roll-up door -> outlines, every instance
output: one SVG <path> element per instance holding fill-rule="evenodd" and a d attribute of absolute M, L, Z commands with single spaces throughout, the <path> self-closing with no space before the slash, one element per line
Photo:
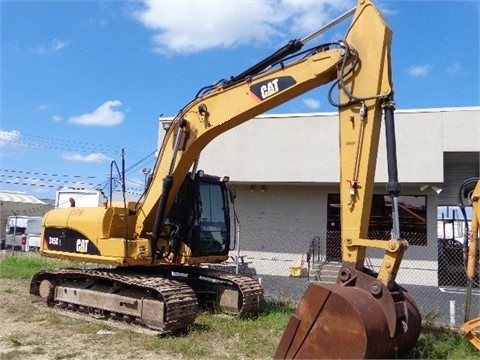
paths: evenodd
<path fill-rule="evenodd" d="M 479 166 L 480 158 L 478 152 L 444 152 L 444 182 L 441 193 L 439 194 L 438 205 L 442 206 L 453 205 L 458 205 L 458 192 L 461 185 L 464 181 L 470 178 L 479 176 Z"/>

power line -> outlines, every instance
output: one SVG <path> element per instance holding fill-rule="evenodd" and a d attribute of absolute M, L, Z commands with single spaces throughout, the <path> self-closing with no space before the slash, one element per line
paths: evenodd
<path fill-rule="evenodd" d="M 33 183 L 40 182 L 48 182 L 59 183 L 63 183 L 68 182 L 64 180 L 64 181 L 57 179 L 38 178 L 36 177 L 22 177 L 14 175 L 10 175 L 0 174 L 0 177 L 10 178 L 15 180 L 16 181 L 29 181 Z"/>
<path fill-rule="evenodd" d="M 154 156 L 156 152 L 156 150 L 152 152 L 132 165 L 125 169 L 126 174 L 127 173 L 133 171 L 131 170 L 139 169 L 145 167 L 141 164 L 144 163 L 152 164 L 152 162 L 156 160 Z"/>
<path fill-rule="evenodd" d="M 122 146 L 103 143 L 99 144 L 78 141 L 76 140 L 67 140 L 47 137 L 29 134 L 3 130 L 1 132 L 0 143 L 10 144 L 14 146 L 23 146 L 29 148 L 42 148 L 54 150 L 62 150 L 74 152 L 100 152 L 117 155 L 121 152 Z M 142 155 L 136 151 L 127 148 L 126 152 L 132 155 L 134 159 L 138 158 Z"/>
<path fill-rule="evenodd" d="M 38 206 L 30 208 L 16 210 L 15 213 L 18 215 L 36 215 L 41 213 L 44 212 L 49 209 L 53 209 L 54 206 L 51 204 L 43 204 L 42 206 Z M 2 210 L 1 212 L 0 210 L 0 215 L 5 218 L 11 215 L 14 215 L 8 210 Z"/>
<path fill-rule="evenodd" d="M 35 139 L 31 140 L 28 136 L 22 136 L 21 138 L 15 137 L 12 135 L 5 135 L 1 138 L 4 143 L 8 143 L 12 145 L 18 145 L 27 147 L 44 148 L 56 150 L 81 151 L 99 151 L 111 153 L 119 148 L 101 145 L 89 144 L 87 147 L 87 144 L 76 144 L 75 142 L 55 139 L 39 141 Z"/>
<path fill-rule="evenodd" d="M 39 187 L 56 188 L 60 187 L 60 184 L 58 183 L 53 184 L 37 183 L 21 181 L 16 181 L 0 180 L 0 183 L 6 184 L 17 185 L 28 186 Z M 79 185 L 91 187 L 92 187 L 96 186 L 94 184 L 90 183 L 79 182 Z M 69 182 L 65 181 L 60 183 L 62 184 L 69 184 Z"/>
<path fill-rule="evenodd" d="M 96 176 L 90 176 L 76 175 L 64 174 L 46 173 L 42 173 L 29 171 L 17 170 L 4 169 L 0 169 L 0 171 L 23 174 L 35 175 L 44 176 L 61 177 L 65 177 L 82 178 L 80 177 L 92 179 L 97 178 Z M 1 173 L 0 176 L 2 176 Z"/>
<path fill-rule="evenodd" d="M 26 180 L 41 181 L 52 182 L 63 182 L 57 179 L 59 178 L 68 178 L 73 180 L 71 181 L 78 181 L 78 179 L 87 179 L 91 182 L 91 179 L 98 179 L 103 178 L 98 176 L 78 175 L 41 172 L 24 170 L 10 169 L 0 169 L 0 177 L 15 178 Z M 146 166 L 151 165 L 155 162 L 155 150 L 145 156 L 135 163 L 124 170 L 126 174 L 135 172 Z M 38 176 L 47 177 L 49 178 L 38 178 Z M 64 184 L 69 181 L 63 181 Z M 14 182 L 7 182 L 10 183 L 16 183 Z M 7 181 L 2 181 L 5 183 Z M 25 176 L 30 175 L 32 176 Z"/>
<path fill-rule="evenodd" d="M 61 148 L 68 147 L 78 147 L 98 149 L 118 149 L 118 146 L 104 143 L 99 144 L 84 142 L 73 140 L 68 139 L 68 140 L 63 139 L 53 138 L 30 134 L 26 133 L 14 132 L 9 132 L 4 130 L 2 136 L 2 141 L 7 142 L 14 144 L 24 144 L 28 146 L 34 141 L 37 142 L 33 144 L 41 143 L 52 144 L 58 144 Z M 30 141 L 25 143 L 24 141 L 30 139 Z"/>
<path fill-rule="evenodd" d="M 82 175 L 43 172 L 26 170 L 10 169 L 0 169 L 0 184 L 37 187 L 53 189 L 68 186 L 74 186 L 78 187 L 106 189 L 112 180 L 112 191 L 116 190 L 119 184 L 119 179 L 121 175 L 117 175 L 111 174 L 112 178 L 108 179 L 105 177 Z M 156 160 L 155 154 L 156 150 L 142 157 L 137 161 L 125 168 L 125 178 L 129 174 L 135 173 L 146 167 L 153 167 Z M 145 183 L 133 180 L 125 179 L 134 187 L 143 188 Z M 51 138 L 35 136 L 30 136 L 33 138 L 47 139 L 51 142 Z M 72 145 L 70 144 L 62 144 L 56 148 L 60 148 Z M 113 146 L 105 144 L 105 148 L 113 149 Z M 12 141 L 12 143 L 19 144 L 19 141 Z M 137 195 L 132 188 L 131 193 Z M 82 143 L 80 144 L 93 145 L 95 144 Z M 8 135 L 13 139 L 14 135 Z M 6 140 L 4 135 L 2 140 Z M 52 148 L 51 146 L 43 146 Z M 98 182 L 94 181 L 98 178 Z"/>

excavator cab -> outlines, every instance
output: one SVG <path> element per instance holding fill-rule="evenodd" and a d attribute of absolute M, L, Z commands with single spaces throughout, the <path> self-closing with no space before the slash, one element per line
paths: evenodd
<path fill-rule="evenodd" d="M 181 190 L 177 195 L 165 223 L 167 227 L 174 228 L 172 238 L 178 237 L 190 248 L 192 257 L 215 256 L 221 255 L 228 256 L 230 241 L 229 189 L 227 187 L 228 177 L 222 177 L 207 175 L 200 170 L 192 177 L 190 173 L 185 179 Z"/>

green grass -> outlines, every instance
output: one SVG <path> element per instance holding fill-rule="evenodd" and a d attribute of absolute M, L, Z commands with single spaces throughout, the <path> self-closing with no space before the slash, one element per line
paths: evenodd
<path fill-rule="evenodd" d="M 150 350 L 159 349 L 167 350 L 173 355 L 180 355 L 185 358 L 236 359 L 259 359 L 272 358 L 282 334 L 294 309 L 289 305 L 267 302 L 257 317 L 253 319 L 244 319 L 220 314 L 214 315 L 207 313 L 201 313 L 190 331 L 176 336 L 169 336 L 157 339 L 153 338 L 148 346 Z M 398 359 L 447 359 L 458 360 L 463 359 L 470 360 L 479 359 L 480 353 L 476 348 L 454 330 L 427 323 L 423 327 L 419 340 L 413 348 L 398 355 Z M 219 349 L 217 344 L 223 344 L 224 354 Z"/>
<path fill-rule="evenodd" d="M 14 255 L 12 256 L 8 256 L 0 261 L 0 278 L 17 279 L 29 279 L 37 272 L 41 270 L 50 269 L 63 268 L 67 267 L 78 266 L 77 264 L 67 261 L 42 258 L 37 256 L 19 255 Z"/>
<path fill-rule="evenodd" d="M 186 331 L 179 334 L 159 337 L 138 334 L 116 329 L 112 329 L 115 334 L 97 341 L 105 341 L 105 349 L 108 353 L 109 346 L 115 347 L 118 341 L 129 344 L 128 348 L 134 353 L 136 344 L 141 343 L 143 349 L 160 355 L 165 352 L 173 356 L 188 359 L 259 359 L 272 358 L 285 328 L 295 309 L 291 305 L 272 302 L 266 302 L 258 315 L 252 319 L 240 318 L 223 314 L 200 313 L 192 327 Z M 422 314 L 424 321 L 421 335 L 414 347 L 397 356 L 402 359 L 479 359 L 479 351 L 467 340 L 450 328 L 435 326 L 439 314 Z M 29 279 L 35 272 L 45 269 L 80 266 L 74 263 L 31 256 L 8 256 L 0 260 L 0 278 L 21 279 Z M 29 318 L 29 321 L 42 321 L 49 325 L 65 329 L 66 333 L 73 332 L 80 334 L 96 334 L 98 330 L 108 328 L 103 322 L 93 323 L 64 317 L 54 312 L 34 313 L 26 305 L 16 310 L 22 312 L 26 316 L 16 315 L 20 318 Z M 17 358 L 27 354 L 21 352 L 21 347 L 28 341 L 20 334 L 14 334 L 4 339 L 12 350 L 1 359 Z M 54 359 L 65 359 L 74 358 L 79 355 L 76 351 L 55 354 Z M 47 351 L 37 343 L 33 351 L 39 355 Z M 14 290 L 7 288 L 4 294 L 14 293 Z M 341 346 L 341 335 L 339 335 L 339 346 Z"/>
<path fill-rule="evenodd" d="M 250 319 L 241 318 L 224 314 L 213 314 L 206 312 L 200 313 L 191 329 L 186 332 L 173 336 L 167 336 L 155 339 L 150 344 L 151 349 L 167 349 L 172 355 L 176 354 L 188 358 L 233 359 L 253 359 L 272 358 L 284 329 L 294 309 L 288 305 L 266 302 L 257 317 Z"/>
<path fill-rule="evenodd" d="M 480 358 L 480 353 L 470 342 L 461 336 L 455 331 L 446 327 L 433 326 L 427 324 L 422 327 L 422 332 L 414 348 L 403 355 L 405 359 L 460 359 L 471 360 Z"/>

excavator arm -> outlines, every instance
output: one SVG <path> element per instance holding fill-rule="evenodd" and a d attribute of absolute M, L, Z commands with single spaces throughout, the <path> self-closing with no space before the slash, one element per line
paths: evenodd
<path fill-rule="evenodd" d="M 421 326 L 421 316 L 413 298 L 402 288 L 395 283 L 395 278 L 408 243 L 400 237 L 398 211 L 398 195 L 400 191 L 397 170 L 395 134 L 393 119 L 394 104 L 391 79 L 390 48 L 392 33 L 374 6 L 366 1 L 359 2 L 352 24 L 346 36 L 346 41 L 357 52 L 360 64 L 356 70 L 345 75 L 344 67 L 340 66 L 338 76 L 339 96 L 341 232 L 342 264 L 336 284 L 327 286 L 310 283 L 284 333 L 275 355 L 275 359 L 336 358 L 383 358 L 397 355 L 403 350 L 412 346 L 419 337 Z M 379 136 L 382 122 L 382 114 L 385 114 L 385 126 L 388 168 L 388 181 L 387 188 L 392 204 L 392 237 L 389 241 L 369 239 L 368 232 Z M 364 267 L 366 248 L 378 248 L 386 251 L 377 274 Z M 339 338 L 342 344 L 338 346 Z"/>
<path fill-rule="evenodd" d="M 226 83 L 213 88 L 207 93 L 195 99 L 176 116 L 166 134 L 159 156 L 159 161 L 152 174 L 152 179 L 144 201 L 138 210 L 136 233 L 140 236 L 145 235 L 145 231 L 163 223 L 163 215 L 168 213 L 185 177 L 199 157 L 202 150 L 217 136 L 275 107 L 312 89 L 336 79 L 337 75 L 337 68 L 344 56 L 348 57 L 343 46 L 336 49 L 314 48 L 300 60 L 282 66 L 278 69 L 250 76 L 232 84 Z M 165 191 L 165 179 L 171 182 L 171 188 Z"/>

